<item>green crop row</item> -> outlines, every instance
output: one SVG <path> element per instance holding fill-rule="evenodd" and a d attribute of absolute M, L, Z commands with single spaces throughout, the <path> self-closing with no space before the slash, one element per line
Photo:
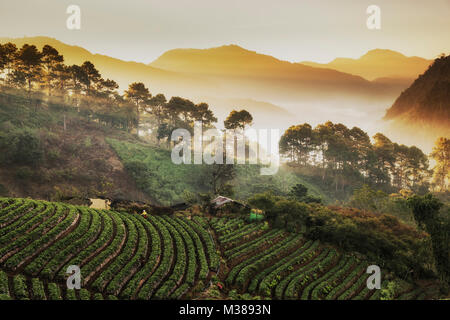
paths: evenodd
<path fill-rule="evenodd" d="M 110 294 L 118 294 L 124 283 L 127 280 L 132 276 L 135 271 L 141 267 L 145 263 L 145 259 L 147 252 L 149 248 L 148 243 L 148 237 L 147 233 L 143 224 L 139 219 L 135 219 L 135 225 L 136 225 L 139 242 L 132 258 L 122 261 L 123 266 L 108 285 L 105 291 Z M 114 263 L 121 260 L 126 258 L 122 255 L 117 257 Z"/>
<path fill-rule="evenodd" d="M 209 265 L 210 269 L 216 271 L 218 268 L 220 264 L 220 259 L 218 254 L 217 253 L 214 241 L 211 236 L 209 232 L 203 228 L 198 224 L 190 220 L 185 220 L 188 225 L 193 228 L 195 232 L 199 234 L 202 240 L 206 247 L 206 251 L 209 259 Z"/>
<path fill-rule="evenodd" d="M 83 266 L 81 268 L 81 273 L 84 277 L 85 281 L 88 282 L 95 273 L 97 273 L 102 266 L 119 252 L 124 241 L 126 237 L 126 233 L 125 220 L 121 215 L 113 211 L 109 211 L 109 213 L 113 219 L 115 227 L 115 235 L 111 243 L 107 246 L 97 255 L 91 260 Z M 101 277 L 98 277 L 99 281 L 103 281 Z M 110 274 L 106 275 L 109 276 Z"/>
<path fill-rule="evenodd" d="M 257 224 L 247 224 L 243 226 L 240 228 L 236 229 L 229 233 L 218 237 L 219 242 L 222 244 L 237 238 L 241 238 L 247 234 L 251 233 L 260 228 L 264 225 L 259 223 Z"/>
<path fill-rule="evenodd" d="M 339 284 L 330 291 L 325 297 L 326 300 L 331 300 L 335 299 L 338 294 L 346 288 L 344 287 L 348 286 L 348 284 L 353 282 L 357 280 L 365 269 L 365 265 L 362 263 L 358 265 L 357 265 Z"/>
<path fill-rule="evenodd" d="M 66 263 L 83 250 L 84 254 L 89 254 L 89 251 L 84 249 L 94 241 L 101 230 L 102 226 L 102 220 L 111 219 L 104 213 L 98 213 L 90 209 L 84 213 L 83 209 L 80 213 L 84 216 L 91 215 L 91 218 L 88 231 L 82 233 L 74 232 L 75 236 L 69 235 L 67 241 L 62 242 L 60 250 L 56 251 L 54 256 L 50 258 L 45 266 L 40 273 L 40 276 L 49 279 L 53 279 L 60 268 Z M 70 262 L 77 265 L 82 262 L 82 257 L 80 256 Z M 62 268 L 60 278 L 63 279 L 65 275 L 66 270 Z M 80 231 L 84 231 L 84 227 L 79 226 Z M 103 223 L 107 225 L 107 222 Z"/>
<path fill-rule="evenodd" d="M 263 270 L 270 262 L 274 261 L 278 258 L 301 244 L 302 240 L 302 236 L 297 236 L 277 249 L 271 250 L 263 256 L 257 260 L 241 269 L 236 278 L 235 282 L 237 286 L 242 288 L 246 282 L 250 280 L 250 277 L 254 275 L 258 270 Z"/>
<path fill-rule="evenodd" d="M 235 278 L 240 271 L 245 267 L 256 261 L 266 255 L 269 251 L 276 250 L 284 246 L 292 240 L 297 237 L 296 235 L 292 235 L 277 243 L 269 249 L 259 253 L 243 261 L 237 265 L 232 268 L 227 277 L 225 281 L 225 282 L 230 285 L 235 282 L 234 281 Z"/>
<path fill-rule="evenodd" d="M 287 287 L 285 291 L 285 299 L 295 299 L 297 296 L 300 289 L 306 285 L 311 281 L 317 280 L 322 273 L 326 270 L 335 262 L 338 255 L 337 251 L 334 249 L 330 249 L 324 259 L 317 263 L 311 268 L 298 273 L 290 282 Z"/>
<path fill-rule="evenodd" d="M 13 290 L 15 298 L 21 300 L 28 300 L 29 298 L 25 277 L 22 275 L 16 275 L 13 279 Z"/>
<path fill-rule="evenodd" d="M 338 297 L 338 300 L 349 300 L 358 290 L 362 285 L 366 286 L 366 281 L 368 277 L 369 276 L 365 273 L 363 273 L 353 284 Z"/>
<path fill-rule="evenodd" d="M 25 259 L 29 259 L 34 257 L 39 252 L 40 248 L 44 248 L 47 244 L 56 239 L 72 225 L 77 217 L 77 210 L 73 207 L 68 208 L 61 206 L 57 206 L 57 212 L 54 217 L 48 220 L 50 225 L 44 223 L 39 227 L 14 242 L 19 248 L 25 243 L 29 243 L 26 247 L 18 252 L 7 260 L 5 264 L 8 268 L 12 269 L 17 267 L 21 267 Z M 61 212 L 69 210 L 69 213 L 64 216 Z M 46 232 L 47 226 L 50 230 Z M 62 221 L 60 221 L 61 217 L 64 217 Z M 56 217 L 60 215 L 60 219 Z"/>
<path fill-rule="evenodd" d="M 150 254 L 147 260 L 143 266 L 130 280 L 125 288 L 121 294 L 121 297 L 128 299 L 132 298 L 140 286 L 143 280 L 147 277 L 152 274 L 156 267 L 158 263 L 159 259 L 161 255 L 161 240 L 157 230 L 150 221 L 138 215 L 138 217 L 141 221 L 145 227 L 151 241 L 151 249 Z"/>
<path fill-rule="evenodd" d="M 10 203 L 6 206 L 0 210 L 0 227 L 4 227 L 5 225 L 9 224 L 11 220 L 20 217 L 21 212 L 22 214 L 26 212 L 26 209 L 33 207 L 35 204 L 35 202 L 31 200 L 25 200 L 21 199 Z"/>
<path fill-rule="evenodd" d="M 120 271 L 132 258 L 135 250 L 138 239 L 138 231 L 135 224 L 133 220 L 128 217 L 128 214 L 120 214 L 121 219 L 123 220 L 126 226 L 126 235 L 127 233 L 126 241 L 121 251 L 118 255 L 114 257 L 110 264 L 99 274 L 93 282 L 92 285 L 93 288 L 99 291 L 103 291 L 108 282 L 112 280 Z M 120 241 L 118 241 L 118 245 L 115 250 L 111 250 L 111 255 L 105 257 L 106 260 L 118 250 L 120 250 Z M 117 286 L 113 286 L 112 288 L 113 292 L 109 291 L 107 293 L 112 293 L 117 290 Z M 145 231 L 144 234 L 140 234 L 144 237 L 146 237 Z M 109 247 L 106 251 L 112 246 Z"/>
<path fill-rule="evenodd" d="M 341 257 L 336 265 L 327 272 L 321 277 L 310 283 L 302 292 L 301 298 L 302 300 L 306 300 L 310 298 L 310 294 L 311 294 L 311 298 L 312 300 L 316 300 L 319 298 L 314 296 L 313 297 L 313 293 L 317 293 L 317 291 L 313 291 L 316 287 L 323 283 L 324 283 L 340 270 L 345 267 L 346 264 L 348 260 L 346 257 Z"/>
<path fill-rule="evenodd" d="M 162 257 L 158 266 L 152 274 L 146 281 L 140 290 L 137 297 L 142 300 L 148 300 L 152 296 L 153 292 L 161 281 L 167 275 L 170 270 L 171 265 L 174 258 L 173 241 L 171 236 L 167 228 L 162 222 L 162 218 L 158 217 L 149 216 L 149 218 L 152 222 L 157 228 L 163 239 L 162 246 Z"/>
<path fill-rule="evenodd" d="M 90 212 L 87 208 L 83 208 L 79 210 L 80 214 L 80 221 L 76 229 L 75 229 L 63 238 L 57 241 L 43 251 L 33 259 L 31 263 L 26 266 L 24 270 L 30 274 L 37 275 L 42 268 L 50 261 L 62 251 L 75 241 L 80 238 L 86 233 L 88 232 L 89 224 L 92 216 Z M 73 207 L 71 210 L 75 210 Z"/>
<path fill-rule="evenodd" d="M 289 256 L 284 259 L 280 261 L 280 265 L 279 265 L 265 277 L 263 277 L 260 284 L 259 293 L 266 296 L 270 296 L 273 288 L 275 288 L 285 275 L 290 273 L 294 270 L 294 266 L 298 264 L 302 264 L 310 261 L 315 255 L 319 247 L 319 241 L 311 242 L 313 241 L 309 241 L 301 247 L 299 254 L 293 253 L 293 256 Z"/>
<path fill-rule="evenodd" d="M 283 234 L 283 230 L 277 229 L 273 229 L 267 233 L 262 237 L 260 237 L 256 238 L 251 241 L 242 243 L 242 244 L 232 248 L 225 251 L 224 254 L 227 258 L 238 252 L 241 252 L 247 248 L 257 243 L 263 242 L 266 238 L 273 237 Z"/>
<path fill-rule="evenodd" d="M 329 250 L 323 249 L 320 254 L 315 257 L 313 252 L 309 257 L 305 257 L 305 261 L 307 261 L 307 264 L 294 271 L 290 273 L 277 284 L 275 288 L 275 299 L 282 299 L 286 288 L 293 279 L 299 275 L 304 273 L 312 269 L 325 258 L 328 254 Z"/>
<path fill-rule="evenodd" d="M 199 273 L 198 271 L 198 276 L 200 280 L 205 280 L 209 272 L 209 269 L 203 244 L 199 236 L 183 219 L 177 218 L 176 217 L 176 221 L 188 232 L 190 236 L 193 240 L 195 244 L 198 260 L 200 264 Z"/>
<path fill-rule="evenodd" d="M 33 278 L 32 281 L 32 285 L 33 299 L 36 300 L 45 300 L 46 298 L 45 294 L 44 287 L 43 283 L 37 278 Z"/>
<path fill-rule="evenodd" d="M 239 246 L 240 250 L 233 250 L 233 253 L 226 258 L 231 261 L 239 257 L 239 256 L 247 254 L 259 249 L 260 249 L 261 246 L 266 245 L 272 245 L 276 239 L 280 236 L 286 236 L 287 234 L 286 232 L 280 230 L 280 231 L 276 232 L 272 234 L 265 234 L 262 236 L 258 237 L 256 242 L 251 241 L 251 244 L 250 241 L 246 247 L 244 242 L 244 246 Z"/>
<path fill-rule="evenodd" d="M 340 279 L 357 263 L 358 263 L 355 258 L 346 258 L 345 263 L 341 268 L 336 270 L 336 272 L 331 274 L 331 277 L 322 282 L 316 287 L 313 290 L 311 294 L 313 300 L 318 300 L 325 296 L 332 291 L 334 287 L 338 284 Z"/>
<path fill-rule="evenodd" d="M 4 225 L 0 230 L 0 245 L 3 245 L 7 243 L 17 235 L 23 234 L 30 228 L 34 225 L 42 222 L 47 216 L 54 213 L 54 206 L 51 204 L 47 204 L 43 202 L 39 202 L 35 208 L 31 210 L 27 211 L 32 205 L 30 201 L 28 208 L 18 209 L 25 214 L 21 216 L 13 222 L 7 225 L 6 228 Z M 16 215 L 19 212 L 15 212 Z M 13 212 L 17 210 L 13 210 Z"/>
<path fill-rule="evenodd" d="M 187 261 L 187 256 L 183 240 L 176 228 L 175 228 L 163 218 L 161 218 L 161 222 L 166 226 L 175 242 L 176 251 L 176 255 L 172 270 L 172 271 L 166 280 L 162 284 L 160 288 L 155 292 L 154 298 L 159 299 L 163 299 L 168 297 L 174 288 L 175 288 L 180 284 L 182 279 L 185 272 Z M 195 276 L 195 270 L 194 273 Z"/>
<path fill-rule="evenodd" d="M 6 273 L 0 270 L 0 294 L 9 295 L 9 288 L 8 281 L 8 277 Z"/>
<path fill-rule="evenodd" d="M 270 291 L 272 287 L 276 284 L 273 280 L 276 276 L 291 266 L 291 261 L 294 261 L 294 259 L 302 255 L 313 243 L 312 241 L 308 241 L 302 245 L 299 249 L 284 257 L 275 263 L 268 267 L 263 270 L 253 277 L 248 288 L 249 293 L 254 293 L 260 283 L 261 292 L 263 292 L 265 296 L 270 296 Z"/>

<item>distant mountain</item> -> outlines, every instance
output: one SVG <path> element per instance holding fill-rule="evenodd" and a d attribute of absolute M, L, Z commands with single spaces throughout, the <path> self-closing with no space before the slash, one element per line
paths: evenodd
<path fill-rule="evenodd" d="M 439 136 L 450 137 L 450 56 L 446 56 L 435 60 L 435 61 L 424 74 L 418 77 L 409 88 L 402 92 L 391 107 L 387 111 L 384 117 L 387 127 L 384 131 L 389 132 L 391 138 L 396 139 L 401 139 L 404 144 L 414 144 L 420 146 L 423 150 L 431 151 L 432 145 Z"/>
<path fill-rule="evenodd" d="M 428 60 L 420 57 L 407 57 L 399 52 L 383 49 L 376 49 L 369 51 L 358 59 L 344 58 L 337 58 L 327 64 L 322 64 L 311 62 L 300 62 L 302 64 L 318 68 L 329 68 L 343 72 L 361 76 L 369 80 L 374 80 L 378 78 L 389 78 L 398 79 L 395 81 L 406 81 L 417 78 L 419 74 L 423 73 L 432 62 L 432 60 Z"/>
<path fill-rule="evenodd" d="M 415 80 L 414 83 L 399 96 L 391 107 L 386 111 L 385 119 L 389 120 L 391 119 L 416 123 L 431 123 L 445 127 L 450 128 L 450 56 L 437 58 L 426 72 Z"/>
<path fill-rule="evenodd" d="M 262 54 L 242 48 L 236 45 L 227 45 L 208 49 L 175 49 L 166 52 L 149 65 L 161 69 L 183 73 L 222 76 L 260 77 L 267 78 L 301 80 L 307 79 L 311 81 L 324 80 L 332 81 L 341 80 L 351 83 L 364 83 L 363 78 L 331 70 L 325 70 L 280 60 L 271 56 Z"/>
<path fill-rule="evenodd" d="M 369 81 L 360 76 L 321 67 L 319 68 L 280 60 L 273 57 L 245 49 L 235 45 L 229 45 L 207 49 L 175 49 L 166 52 L 150 64 L 125 61 L 100 54 L 94 54 L 80 47 L 69 45 L 52 38 L 44 37 L 31 37 L 27 38 L 0 38 L 0 43 L 13 42 L 19 47 L 26 43 L 35 45 L 39 48 L 48 43 L 64 55 L 66 64 L 80 64 L 87 60 L 92 62 L 99 70 L 104 78 L 114 79 L 119 83 L 121 91 L 125 90 L 131 82 L 139 81 L 145 83 L 153 94 L 164 93 L 166 97 L 181 96 L 197 102 L 218 103 L 211 108 L 219 115 L 225 115 L 234 108 L 250 108 L 255 119 L 264 119 L 264 123 L 271 125 L 282 122 L 287 126 L 303 121 L 315 123 L 330 120 L 360 123 L 361 119 L 380 118 L 384 110 L 384 106 L 394 100 L 407 85 L 392 79 L 380 79 L 376 81 Z M 219 121 L 225 120 L 219 116 Z"/>
<path fill-rule="evenodd" d="M 81 64 L 85 61 L 91 61 L 99 70 L 104 78 L 108 78 L 113 79 L 118 82 L 120 86 L 120 90 L 125 90 L 130 83 L 137 81 L 145 82 L 151 89 L 152 93 L 159 92 L 163 92 L 167 94 L 175 94 L 182 95 L 183 88 L 177 88 L 181 83 L 188 84 L 187 89 L 191 86 L 198 87 L 196 86 L 208 87 L 210 84 L 204 80 L 170 71 L 155 68 L 142 63 L 126 61 L 99 54 L 94 54 L 81 47 L 69 45 L 53 38 L 40 36 L 38 37 L 10 38 L 0 38 L 0 43 L 10 42 L 14 43 L 19 47 L 26 43 L 35 45 L 40 49 L 46 44 L 51 45 L 64 55 L 65 63 L 69 65 L 74 64 Z"/>

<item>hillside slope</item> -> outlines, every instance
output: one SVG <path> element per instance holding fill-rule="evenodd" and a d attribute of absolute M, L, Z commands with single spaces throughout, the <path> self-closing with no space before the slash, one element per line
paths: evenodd
<path fill-rule="evenodd" d="M 68 300 L 135 299 L 141 300 L 191 298 L 206 294 L 210 298 L 234 298 L 233 289 L 243 293 L 258 294 L 269 298 L 284 299 L 380 299 L 380 290 L 368 290 L 365 284 L 368 276 L 365 270 L 369 261 L 321 243 L 305 239 L 302 235 L 268 227 L 267 223 L 247 223 L 240 218 L 177 217 L 165 215 L 160 216 L 92 209 L 59 203 L 22 199 L 0 198 L 0 299 Z M 435 297 L 436 293 L 432 287 L 425 288 L 399 280 L 401 285 L 395 296 L 400 299 L 422 299 Z M 66 287 L 67 268 L 72 265 L 79 265 L 82 281 L 80 290 L 71 290 Z M 217 274 L 220 269 L 219 278 L 225 281 L 220 293 L 217 284 Z M 381 285 L 385 288 L 388 278 Z"/>
<path fill-rule="evenodd" d="M 42 100 L 36 110 L 30 103 L 28 99 L 17 93 L 12 94 L 0 92 L 0 191 L 2 196 L 31 197 L 41 199 L 85 198 L 103 196 L 111 198 L 124 198 L 132 200 L 140 200 L 151 201 L 151 197 L 141 192 L 129 176 L 116 154 L 105 140 L 105 137 L 115 137 L 121 139 L 129 139 L 133 141 L 134 137 L 123 131 L 102 126 L 97 123 L 91 122 L 79 115 L 75 108 L 71 108 L 64 112 L 64 106 L 48 105 Z M 66 120 L 66 130 L 64 130 L 64 116 Z M 35 156 L 37 161 L 29 158 Z"/>
<path fill-rule="evenodd" d="M 386 120 L 393 120 L 394 124 L 416 130 L 424 134 L 432 132 L 436 135 L 450 136 L 450 56 L 437 58 L 425 73 L 417 78 L 412 85 L 401 94 L 387 111 L 384 118 Z"/>

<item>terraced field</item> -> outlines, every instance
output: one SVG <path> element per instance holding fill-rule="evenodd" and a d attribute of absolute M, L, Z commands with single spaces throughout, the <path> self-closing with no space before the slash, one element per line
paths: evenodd
<path fill-rule="evenodd" d="M 219 266 L 219 259 L 213 239 L 208 231 L 202 225 L 187 219 L 153 216 L 146 218 L 139 215 L 79 207 L 58 203 L 25 199 L 0 199 L 0 298 L 5 299 L 109 299 L 114 297 L 122 299 L 154 299 L 179 298 L 199 281 L 206 281 Z M 78 265 L 81 270 L 83 290 L 66 290 L 67 268 L 71 265 Z"/>
<path fill-rule="evenodd" d="M 366 269 L 368 262 L 343 254 L 336 249 L 285 231 L 270 228 L 267 223 L 248 223 L 241 219 L 193 217 L 192 219 L 166 216 L 146 216 L 106 210 L 97 210 L 86 207 L 26 199 L 1 198 L 0 203 L 0 299 L 46 299 L 51 300 L 96 299 L 176 299 L 185 296 L 195 288 L 203 290 L 213 275 L 218 275 L 225 285 L 224 294 L 230 289 L 275 299 L 380 299 L 380 291 L 366 289 Z M 427 299 L 431 292 L 404 282 L 396 297 L 403 299 Z M 66 284 L 66 269 L 73 264 L 80 267 L 82 278 L 82 290 L 68 290 Z"/>
<path fill-rule="evenodd" d="M 239 219 L 212 218 L 211 225 L 215 232 L 223 254 L 226 259 L 229 270 L 223 278 L 226 285 L 239 291 L 274 299 L 310 299 L 319 300 L 380 299 L 380 290 L 368 290 L 366 283 L 367 279 L 370 275 L 366 273 L 368 262 L 347 254 L 343 254 L 334 248 L 323 245 L 316 241 L 307 240 L 298 235 L 291 234 L 283 230 L 271 229 L 263 223 L 255 224 L 248 224 Z M 400 299 L 425 299 L 432 296 L 434 288 L 422 289 L 397 279 L 402 285 L 398 290 L 396 297 Z M 387 281 L 383 281 L 382 288 L 386 287 Z"/>

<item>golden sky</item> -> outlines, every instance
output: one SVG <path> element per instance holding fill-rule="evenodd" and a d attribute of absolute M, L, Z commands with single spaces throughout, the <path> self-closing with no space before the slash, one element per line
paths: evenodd
<path fill-rule="evenodd" d="M 122 59 L 149 63 L 165 51 L 175 48 L 205 48 L 229 44 L 234 44 L 288 61 L 306 61 L 328 62 L 337 57 L 359 57 L 370 49 L 381 48 L 396 50 L 409 56 L 415 55 L 431 59 L 442 53 L 450 54 L 450 0 L 332 0 L 226 0 L 132 0 L 122 1 L 88 0 L 1 0 L 0 5 L 0 37 L 49 36 L 70 44 L 79 45 L 95 53 L 101 53 Z M 66 25 L 66 9 L 72 3 L 81 7 L 81 30 L 67 30 Z M 366 27 L 367 7 L 374 4 L 381 8 L 381 30 L 370 30 Z"/>

